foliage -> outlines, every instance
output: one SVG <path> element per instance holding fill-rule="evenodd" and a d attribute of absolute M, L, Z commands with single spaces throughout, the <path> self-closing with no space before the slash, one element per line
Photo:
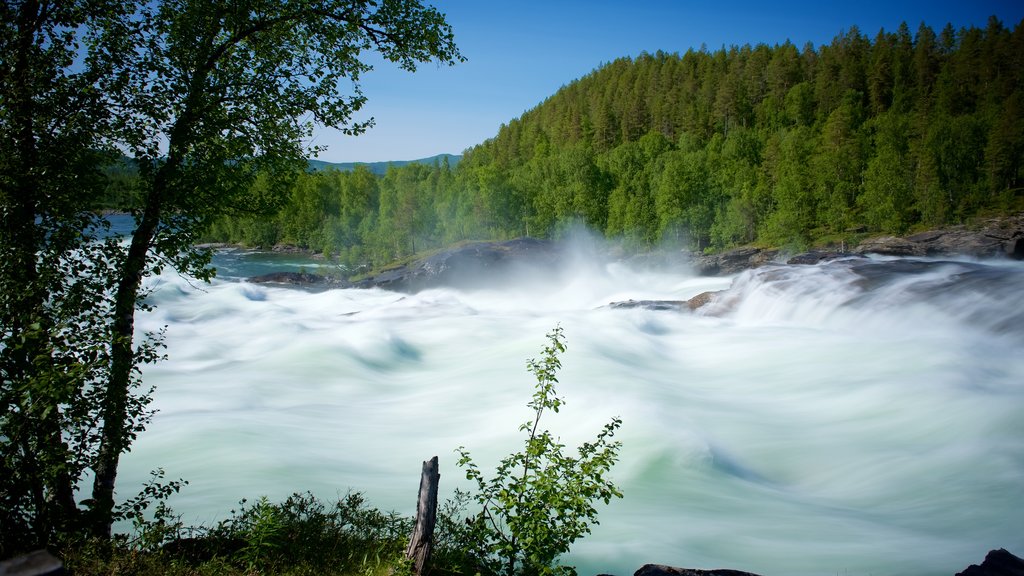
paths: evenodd
<path fill-rule="evenodd" d="M 69 540 L 84 530 L 107 539 L 116 515 L 114 495 L 119 459 L 148 422 L 150 391 L 142 386 L 140 366 L 161 359 L 160 335 L 135 334 L 135 311 L 149 309 L 142 280 L 169 267 L 198 279 L 210 280 L 209 252 L 195 247 L 199 233 L 224 214 L 256 214 L 277 211 L 312 150 L 306 144 L 314 122 L 358 135 L 372 123 L 351 120 L 366 100 L 359 87 L 369 51 L 410 72 L 425 60 L 451 64 L 462 60 L 443 14 L 417 0 L 356 1 L 340 0 L 157 0 L 70 0 L 58 2 L 26 0 L 0 3 L 0 373 L 0 557 Z M 109 238 L 103 218 L 91 211 L 99 206 L 131 213 L 136 223 L 130 239 Z M 80 499 L 75 492 L 92 477 L 91 498 Z M 320 234 L 325 250 L 331 237 Z"/>
<path fill-rule="evenodd" d="M 263 497 L 253 504 L 242 501 L 240 509 L 232 512 L 230 517 L 211 528 L 184 527 L 166 504 L 164 491 L 159 490 L 161 496 L 154 519 L 137 522 L 135 537 L 109 541 L 91 540 L 78 543 L 66 551 L 65 562 L 71 573 L 86 575 L 124 573 L 144 576 L 166 574 L 219 575 L 283 574 L 306 575 L 328 574 L 370 576 L 390 574 L 403 569 L 405 540 L 411 528 L 411 519 L 370 508 L 359 493 L 350 493 L 331 505 L 308 494 L 294 494 L 281 503 L 273 503 Z M 166 537 L 159 539 L 146 537 L 157 533 Z"/>
<path fill-rule="evenodd" d="M 394 167 L 358 210 L 358 222 L 342 221 L 334 210 L 348 175 L 318 189 L 319 198 L 336 199 L 306 225 L 286 211 L 260 222 L 282 231 L 298 224 L 314 234 L 324 225 L 340 227 L 331 251 L 346 264 L 382 267 L 395 257 L 461 240 L 555 235 L 569 223 L 580 222 L 639 251 L 657 245 L 716 251 L 747 243 L 796 247 L 831 241 L 849 243 L 860 230 L 889 234 L 965 221 L 976 214 L 1015 210 L 1024 205 L 1024 47 L 1024 20 L 1008 28 L 993 17 L 985 28 L 944 29 L 940 36 L 923 24 L 913 33 L 906 24 L 869 38 L 854 26 L 823 46 L 749 45 L 674 54 L 660 52 L 615 60 L 570 83 L 542 103 L 501 127 L 496 136 L 466 151 L 456 169 Z M 238 223 L 210 232 L 214 240 L 259 243 Z M 321 251 L 318 242 L 280 233 L 276 239 Z M 300 177 L 322 183 L 330 179 L 313 173 Z"/>
<path fill-rule="evenodd" d="M 471 519 L 467 535 L 472 546 L 470 553 L 486 573 L 510 576 L 575 572 L 571 567 L 555 566 L 557 558 L 568 551 L 573 542 L 590 531 L 590 525 L 597 523 L 596 499 L 607 503 L 623 494 L 606 476 L 615 462 L 621 443 L 611 440 L 622 422 L 617 418 L 612 419 L 592 442 L 581 444 L 575 456 L 565 454 L 565 446 L 550 432 L 539 427 L 541 417 L 548 411 L 558 413 L 565 401 L 556 394 L 557 372 L 561 366 L 559 355 L 566 350 L 562 328 L 558 326 L 548 334 L 549 344 L 544 347 L 540 360 L 530 360 L 527 366 L 536 379 L 535 391 L 528 406 L 533 412 L 532 419 L 522 424 L 519 429 L 526 434 L 523 450 L 509 455 L 499 462 L 492 478 L 487 479 L 463 446 L 459 448 L 459 467 L 465 467 L 467 479 L 476 482 L 475 500 L 483 508 Z"/>
<path fill-rule="evenodd" d="M 98 168 L 114 163 L 116 124 L 104 90 L 113 73 L 114 61 L 99 56 L 123 41 L 129 29 L 130 3 L 113 0 L 69 0 L 65 2 L 4 2 L 0 7 L 0 557 L 70 539 L 83 523 L 75 494 L 84 473 L 95 464 L 105 382 L 109 376 L 109 339 L 113 308 L 112 287 L 121 256 L 120 244 L 108 235 L 106 222 L 86 209 L 97 206 L 105 192 L 104 174 Z M 129 435 L 138 431 L 148 416 L 145 390 L 125 404 L 124 430 Z M 157 343 L 139 335 L 139 362 L 159 357 Z"/>

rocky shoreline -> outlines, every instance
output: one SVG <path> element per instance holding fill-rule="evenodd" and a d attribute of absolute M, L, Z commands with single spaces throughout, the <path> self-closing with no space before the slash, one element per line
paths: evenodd
<path fill-rule="evenodd" d="M 973 564 L 954 576 L 1024 576 L 1024 560 L 1003 549 L 989 551 L 980 566 Z M 759 576 L 753 573 L 728 569 L 715 569 L 707 570 L 675 567 L 648 563 L 635 572 L 633 576 Z"/>
<path fill-rule="evenodd" d="M 972 227 L 960 226 L 918 233 L 904 237 L 882 236 L 868 238 L 852 249 L 814 251 L 790 255 L 776 249 L 745 247 L 711 255 L 686 252 L 647 254 L 635 257 L 629 262 L 643 265 L 656 263 L 690 267 L 701 276 L 718 276 L 736 274 L 745 270 L 770 264 L 811 265 L 838 258 L 861 257 L 870 254 L 905 257 L 951 257 L 1024 259 L 1024 212 L 1012 216 L 982 220 Z M 547 272 L 558 271 L 561 252 L 556 242 L 527 238 L 501 242 L 472 242 L 459 245 L 407 264 L 398 265 L 352 282 L 305 273 L 283 272 L 252 277 L 248 281 L 317 289 L 336 288 L 378 288 L 406 292 L 413 292 L 439 286 L 479 287 L 498 286 L 526 267 Z M 696 308 L 692 302 L 660 303 L 659 307 Z M 612 307 L 638 307 L 644 304 L 624 302 Z"/>

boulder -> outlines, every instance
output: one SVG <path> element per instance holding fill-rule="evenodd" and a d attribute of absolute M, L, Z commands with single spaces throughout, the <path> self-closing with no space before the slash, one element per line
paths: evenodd
<path fill-rule="evenodd" d="M 857 254 L 867 254 L 871 253 L 876 254 L 894 256 L 926 256 L 925 248 L 917 243 L 907 239 L 890 236 L 882 236 L 865 240 L 853 251 Z"/>
<path fill-rule="evenodd" d="M 680 568 L 663 565 L 647 564 L 642 567 L 634 573 L 634 576 L 758 576 L 755 574 L 747 572 L 728 569 L 718 569 L 706 570 L 698 569 Z"/>
<path fill-rule="evenodd" d="M 952 230 L 926 232 L 909 236 L 906 239 L 922 247 L 926 255 L 933 256 L 952 256 L 961 255 L 979 257 L 990 257 L 1000 255 L 1003 251 L 1001 239 L 991 237 L 979 231 L 972 231 L 961 228 L 951 229 Z"/>
<path fill-rule="evenodd" d="M 0 576 L 55 576 L 67 574 L 61 561 L 46 550 L 39 550 L 0 562 Z"/>
<path fill-rule="evenodd" d="M 686 301 L 687 308 L 692 311 L 696 310 L 710 303 L 714 298 L 714 296 L 720 291 L 705 291 L 693 297 Z"/>
<path fill-rule="evenodd" d="M 274 272 L 247 278 L 249 282 L 263 284 L 281 284 L 293 286 L 308 287 L 340 287 L 345 284 L 343 281 L 325 276 L 303 272 Z"/>
<path fill-rule="evenodd" d="M 659 311 L 681 311 L 687 308 L 689 301 L 663 300 L 631 300 L 614 302 L 607 305 L 608 308 L 615 309 L 636 309 L 638 308 Z"/>
<path fill-rule="evenodd" d="M 972 565 L 963 571 L 956 574 L 956 576 L 1024 576 L 1024 560 L 1003 549 L 989 551 L 981 565 Z"/>
<path fill-rule="evenodd" d="M 778 251 L 750 247 L 731 250 L 717 254 L 708 254 L 697 257 L 695 261 L 695 267 L 698 273 L 705 276 L 727 275 L 741 272 L 747 269 L 754 268 L 774 261 L 778 255 Z"/>
<path fill-rule="evenodd" d="M 785 262 L 789 265 L 814 265 L 822 262 L 859 255 L 852 255 L 847 253 L 830 251 L 810 251 L 793 256 Z"/>
<path fill-rule="evenodd" d="M 375 287 L 400 291 L 415 291 L 440 286 L 476 287 L 496 285 L 509 278 L 507 274 L 523 267 L 541 268 L 554 266 L 557 261 L 557 252 L 551 242 L 529 238 L 522 238 L 503 242 L 474 242 L 447 249 L 425 258 L 386 270 L 356 283 L 356 287 Z"/>
<path fill-rule="evenodd" d="M 720 291 L 706 291 L 686 300 L 631 300 L 613 302 L 604 307 L 614 309 L 645 309 L 659 311 L 694 311 L 712 302 L 714 297 Z"/>
<path fill-rule="evenodd" d="M 855 251 L 860 254 L 872 253 L 896 256 L 935 256 L 939 257 L 966 256 L 979 258 L 1006 257 L 1017 259 L 1024 259 L 1024 213 L 1013 216 L 989 219 L 978 222 L 969 228 L 961 225 L 939 230 L 932 230 L 911 235 L 904 238 L 897 238 L 889 236 L 868 239 L 861 243 Z"/>

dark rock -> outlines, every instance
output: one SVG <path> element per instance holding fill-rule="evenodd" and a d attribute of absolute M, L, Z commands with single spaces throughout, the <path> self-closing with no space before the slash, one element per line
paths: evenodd
<path fill-rule="evenodd" d="M 705 570 L 673 567 L 664 565 L 646 564 L 634 573 L 634 576 L 758 576 L 755 574 L 747 572 L 728 569 L 719 569 Z"/>
<path fill-rule="evenodd" d="M 607 305 L 608 308 L 617 309 L 636 309 L 638 308 L 659 311 L 681 311 L 688 307 L 688 301 L 652 300 L 632 300 L 613 302 Z"/>
<path fill-rule="evenodd" d="M 734 274 L 751 268 L 755 268 L 771 262 L 778 256 L 778 251 L 747 247 L 728 251 L 717 254 L 702 255 L 696 258 L 695 267 L 698 273 L 705 276 L 710 276 Z"/>
<path fill-rule="evenodd" d="M 555 265 L 557 253 L 553 243 L 528 237 L 504 242 L 475 242 L 448 249 L 409 264 L 386 270 L 357 283 L 356 287 L 374 287 L 402 291 L 415 291 L 438 286 L 457 286 L 464 287 L 485 286 L 499 284 L 508 278 L 507 274 L 523 267 L 550 267 Z"/>
<path fill-rule="evenodd" d="M 67 574 L 61 561 L 46 550 L 39 550 L 30 553 L 0 562 L 0 576 L 61 576 Z"/>
<path fill-rule="evenodd" d="M 341 281 L 336 279 L 321 275 L 302 272 L 274 272 L 248 278 L 248 282 L 266 284 L 283 284 L 297 286 L 319 286 L 321 287 L 330 285 L 335 286 L 345 284 Z"/>
<path fill-rule="evenodd" d="M 1004 253 L 1009 257 L 1018 260 L 1024 259 L 1024 237 L 1007 240 L 1003 243 Z"/>
<path fill-rule="evenodd" d="M 826 261 L 855 256 L 860 256 L 845 253 L 828 251 L 811 251 L 796 255 L 788 259 L 786 263 L 790 265 L 814 265 Z"/>
<path fill-rule="evenodd" d="M 853 251 L 857 254 L 867 254 L 871 253 L 883 255 L 898 256 L 924 256 L 926 253 L 925 248 L 917 243 L 907 239 L 890 236 L 882 236 L 865 240 Z"/>
<path fill-rule="evenodd" d="M 954 256 L 959 255 L 979 257 L 990 257 L 998 255 L 1003 251 L 1001 240 L 987 235 L 981 232 L 962 229 L 954 229 L 946 231 L 932 231 L 910 236 L 906 239 L 922 246 L 927 256 Z"/>
<path fill-rule="evenodd" d="M 955 576 L 1024 576 L 1024 560 L 1003 549 L 989 551 L 981 565 L 972 565 L 963 571 Z"/>
<path fill-rule="evenodd" d="M 308 254 L 312 251 L 294 245 L 288 244 L 275 244 L 271 249 L 274 253 L 291 254 Z"/>
<path fill-rule="evenodd" d="M 1016 259 L 1024 259 L 1024 213 L 1013 216 L 984 220 L 969 228 L 965 226 L 955 226 L 947 229 L 926 231 L 908 236 L 904 238 L 886 237 L 872 238 L 861 243 L 855 251 L 861 254 L 872 253 L 897 256 L 967 256 L 979 258 L 987 258 L 1004 256 Z"/>
<path fill-rule="evenodd" d="M 613 302 L 607 305 L 606 308 L 619 309 L 645 309 L 659 311 L 694 311 L 708 304 L 713 301 L 714 297 L 720 291 L 706 291 L 686 300 L 632 300 Z"/>

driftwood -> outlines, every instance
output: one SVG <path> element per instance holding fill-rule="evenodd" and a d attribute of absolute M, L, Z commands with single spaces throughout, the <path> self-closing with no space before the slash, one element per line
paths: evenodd
<path fill-rule="evenodd" d="M 436 519 L 438 487 L 440 475 L 438 469 L 438 459 L 435 455 L 431 460 L 423 462 L 417 507 L 416 520 L 406 553 L 407 558 L 412 561 L 412 567 L 413 573 L 421 576 L 425 574 L 430 557 L 433 543 L 433 536 Z"/>

